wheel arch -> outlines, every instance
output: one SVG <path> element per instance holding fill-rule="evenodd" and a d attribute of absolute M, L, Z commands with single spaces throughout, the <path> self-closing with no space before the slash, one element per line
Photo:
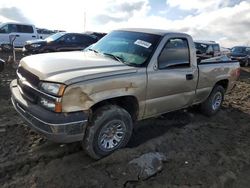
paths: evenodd
<path fill-rule="evenodd" d="M 229 80 L 227 79 L 222 79 L 224 80 L 217 81 L 214 86 L 213 88 L 218 85 L 222 86 L 225 90 L 225 93 L 227 91 L 229 83 Z"/>
<path fill-rule="evenodd" d="M 135 96 L 129 95 L 127 96 L 123 96 L 107 99 L 106 99 L 95 104 L 90 108 L 93 114 L 98 108 L 99 108 L 106 105 L 113 104 L 111 105 L 116 105 L 120 107 L 125 109 L 131 116 L 133 121 L 136 121 L 138 119 L 139 109 L 139 104 L 138 100 Z"/>

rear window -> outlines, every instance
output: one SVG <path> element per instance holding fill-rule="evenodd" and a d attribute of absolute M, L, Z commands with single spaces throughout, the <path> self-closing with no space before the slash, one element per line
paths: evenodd
<path fill-rule="evenodd" d="M 216 44 L 214 45 L 213 46 L 214 51 L 218 51 L 216 52 L 220 51 L 219 45 Z"/>

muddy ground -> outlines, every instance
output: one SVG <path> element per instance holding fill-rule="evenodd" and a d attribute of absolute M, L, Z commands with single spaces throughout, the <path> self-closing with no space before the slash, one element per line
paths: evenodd
<path fill-rule="evenodd" d="M 241 77 L 234 91 L 226 97 L 223 108 L 216 116 L 209 118 L 201 115 L 197 109 L 190 109 L 169 114 L 153 119 L 146 120 L 137 124 L 132 138 L 128 146 L 99 161 L 94 161 L 83 152 L 79 143 L 62 145 L 48 141 L 35 133 L 27 127 L 24 121 L 17 115 L 12 106 L 10 100 L 9 83 L 15 76 L 15 70 L 9 65 L 0 75 L 0 187 L 108 187 L 168 187 L 172 188 L 204 187 L 247 188 L 250 184 L 250 68 L 244 68 L 241 72 Z M 141 178 L 140 172 L 128 169 L 130 161 L 142 155 L 151 152 L 161 152 L 166 158 L 156 174 L 146 178 Z M 0 57 L 6 55 L 2 53 Z"/>

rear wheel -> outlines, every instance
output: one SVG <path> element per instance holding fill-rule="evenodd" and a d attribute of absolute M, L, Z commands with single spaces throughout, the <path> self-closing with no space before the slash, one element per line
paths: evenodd
<path fill-rule="evenodd" d="M 99 159 L 110 154 L 116 150 L 125 146 L 128 142 L 131 136 L 133 127 L 132 119 L 129 113 L 124 109 L 118 106 L 113 105 L 110 105 L 99 108 L 94 114 L 90 124 L 87 129 L 85 137 L 83 141 L 83 147 L 86 152 L 90 156 L 95 159 Z"/>
<path fill-rule="evenodd" d="M 217 113 L 221 107 L 222 103 L 224 99 L 224 96 L 225 90 L 222 86 L 218 85 L 216 85 L 213 89 L 211 93 L 207 99 L 201 105 L 201 109 L 202 113 L 203 113 L 208 116 L 211 116 Z"/>

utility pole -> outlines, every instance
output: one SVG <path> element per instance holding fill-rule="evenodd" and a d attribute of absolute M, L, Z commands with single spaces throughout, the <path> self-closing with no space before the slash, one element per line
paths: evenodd
<path fill-rule="evenodd" d="M 86 32 L 86 11 L 84 9 L 84 32 Z"/>

